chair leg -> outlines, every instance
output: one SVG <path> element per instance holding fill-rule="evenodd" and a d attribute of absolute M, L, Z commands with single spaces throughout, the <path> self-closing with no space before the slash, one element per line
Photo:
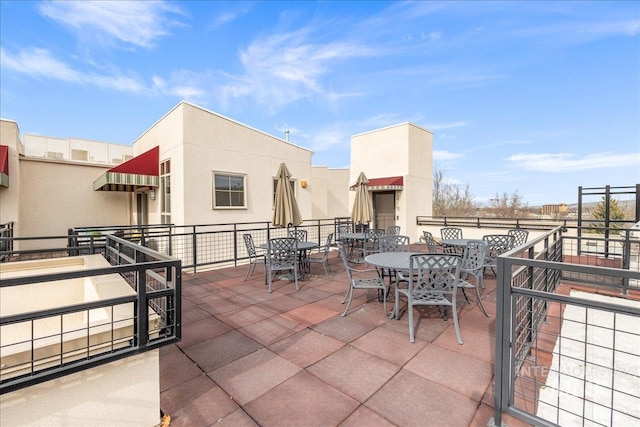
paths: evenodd
<path fill-rule="evenodd" d="M 477 276 L 476 279 L 476 288 L 477 300 L 480 307 L 486 317 L 491 317 L 486 310 L 483 304 L 481 299 L 479 286 L 478 282 L 479 282 L 483 285 L 484 285 L 484 281 L 482 277 L 479 280 Z"/>
<path fill-rule="evenodd" d="M 411 295 L 408 298 L 408 303 L 407 307 L 408 311 L 409 333 L 410 337 L 410 342 L 414 343 L 415 341 L 415 336 L 413 314 L 413 307 L 411 299 Z"/>
<path fill-rule="evenodd" d="M 346 312 L 347 313 L 351 303 L 353 295 L 353 288 L 354 287 L 350 286 L 346 296 L 342 303 L 343 303 L 343 305 L 347 298 L 347 294 L 348 296 L 348 302 L 346 306 L 344 311 L 341 316 L 343 317 L 346 316 Z"/>
<path fill-rule="evenodd" d="M 270 268 L 269 270 L 268 268 L 267 276 L 268 274 L 268 292 L 271 293 L 272 293 L 272 287 L 273 273 Z"/>
<path fill-rule="evenodd" d="M 252 261 L 250 261 L 250 264 L 246 274 L 243 280 L 244 281 L 246 281 L 249 276 L 252 275 L 255 268 L 255 263 Z"/>
<path fill-rule="evenodd" d="M 463 339 L 462 341 L 459 325 L 457 311 L 457 307 L 455 299 L 455 295 L 454 294 L 453 299 L 452 312 L 454 323 L 455 330 L 458 343 L 461 345 L 463 344 Z"/>
<path fill-rule="evenodd" d="M 330 280 L 334 280 L 333 279 L 329 272 L 330 270 L 329 265 L 328 267 L 328 263 L 325 259 L 325 261 L 323 261 L 323 267 L 325 271 L 325 273 Z"/>

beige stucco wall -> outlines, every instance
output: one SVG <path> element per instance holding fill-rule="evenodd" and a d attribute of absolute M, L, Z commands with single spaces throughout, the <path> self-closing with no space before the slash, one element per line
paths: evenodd
<path fill-rule="evenodd" d="M 19 174 L 20 186 L 20 216 L 17 222 L 18 236 L 55 236 L 67 234 L 68 228 L 84 226 L 129 225 L 130 211 L 129 193 L 100 191 L 93 191 L 93 181 L 109 169 L 109 166 L 103 166 L 53 161 L 42 159 L 21 158 Z M 52 241 L 50 246 L 60 246 L 60 241 Z M 42 247 L 43 241 L 37 244 Z"/>
<path fill-rule="evenodd" d="M 368 179 L 398 176 L 403 176 L 404 182 L 403 191 L 396 191 L 396 225 L 401 226 L 401 233 L 409 236 L 413 242 L 419 239 L 419 231 L 416 225 L 416 215 L 431 215 L 432 191 L 432 160 L 433 136 L 431 132 L 427 130 L 410 123 L 400 124 L 352 136 L 351 141 L 351 157 L 350 184 L 354 185 L 360 172 L 364 172 Z M 356 192 L 350 192 L 350 205 L 352 205 Z"/>
<path fill-rule="evenodd" d="M 12 221 L 18 223 L 21 208 L 19 202 L 21 182 L 18 178 L 19 164 L 19 154 L 22 150 L 21 143 L 19 137 L 19 130 L 16 122 L 7 120 L 0 120 L 0 144 L 8 146 L 9 162 L 8 166 L 9 170 L 9 188 L 0 186 L 0 223 L 7 223 Z"/>
<path fill-rule="evenodd" d="M 311 182 L 311 151 L 186 102 L 181 102 L 134 142 L 134 154 L 140 154 L 158 145 L 160 149 L 160 160 L 171 158 L 172 222 L 176 224 L 199 224 L 262 221 L 270 221 L 272 214 L 272 180 L 276 174 L 280 163 L 285 162 L 296 183 L 295 190 L 297 200 L 303 219 L 312 218 L 312 197 L 310 188 L 301 188 L 301 181 Z M 239 209 L 212 209 L 213 185 L 213 171 L 246 175 L 247 207 Z M 155 202 L 150 202 L 149 222 L 160 222 L 159 199 Z"/>
<path fill-rule="evenodd" d="M 312 194 L 312 219 L 329 219 L 337 217 L 345 217 L 350 215 L 349 194 L 349 169 L 330 169 L 325 166 L 313 166 L 312 171 L 311 180 L 308 184 L 308 188 Z"/>
<path fill-rule="evenodd" d="M 4 427 L 31 426 L 77 426 L 82 427 L 101 426 L 138 427 L 142 426 L 153 427 L 160 423 L 159 349 L 144 353 L 9 393 L 0 396 L 0 425 Z"/>

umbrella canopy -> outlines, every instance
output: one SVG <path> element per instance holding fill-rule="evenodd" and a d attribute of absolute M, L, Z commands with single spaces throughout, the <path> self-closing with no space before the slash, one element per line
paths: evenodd
<path fill-rule="evenodd" d="M 368 180 L 362 171 L 357 179 L 356 186 L 357 184 L 356 197 L 353 206 L 351 216 L 355 224 L 366 224 L 372 222 L 373 212 L 372 204 L 368 189 Z"/>
<path fill-rule="evenodd" d="M 298 226 L 302 223 L 302 219 L 290 182 L 291 174 L 285 164 L 281 162 L 277 175 L 277 179 L 275 199 L 275 203 L 272 222 L 273 226 L 282 227 Z"/>

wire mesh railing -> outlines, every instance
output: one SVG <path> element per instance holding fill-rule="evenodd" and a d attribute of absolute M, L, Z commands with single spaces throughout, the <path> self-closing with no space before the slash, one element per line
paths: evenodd
<path fill-rule="evenodd" d="M 495 413 L 494 424 L 501 425 L 503 412 L 535 425 L 635 425 L 640 423 L 640 398 L 638 392 L 640 377 L 640 271 L 634 257 L 640 241 L 632 239 L 613 239 L 612 246 L 619 245 L 621 252 L 606 256 L 602 253 L 578 255 L 581 239 L 565 236 L 561 226 L 522 247 L 499 257 L 497 284 Z"/>
<path fill-rule="evenodd" d="M 91 253 L 85 248 L 71 247 L 43 250 L 39 258 L 35 248 L 23 253 L 12 254 L 11 261 L 2 264 L 0 287 L 2 306 L 0 321 L 0 390 L 1 394 L 140 353 L 179 341 L 181 334 L 181 268 L 180 261 L 120 238 L 109 235 L 104 238 L 105 245 L 89 245 L 96 251 Z M 83 255 L 68 255 L 82 249 Z M 57 240 L 66 243 L 66 236 L 60 236 Z M 48 243 L 56 240 L 50 236 Z M 55 258 L 56 253 L 65 255 Z"/>
<path fill-rule="evenodd" d="M 270 238 L 286 237 L 291 230 L 307 230 L 307 240 L 322 245 L 330 233 L 336 233 L 338 223 L 344 223 L 334 219 L 307 220 L 297 227 L 285 228 L 275 228 L 268 222 L 188 225 L 159 225 L 136 227 L 125 226 L 121 227 L 86 227 L 69 229 L 69 247 L 78 248 L 79 253 L 89 245 L 101 245 L 105 235 L 116 234 L 125 239 L 153 249 L 159 252 L 181 260 L 183 269 L 192 269 L 194 273 L 199 269 L 212 267 L 235 266 L 250 261 L 242 234 L 251 233 L 256 246 L 267 243 Z"/>

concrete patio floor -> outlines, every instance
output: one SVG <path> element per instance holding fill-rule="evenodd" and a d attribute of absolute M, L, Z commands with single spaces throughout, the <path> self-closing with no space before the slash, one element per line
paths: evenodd
<path fill-rule="evenodd" d="M 182 342 L 160 349 L 161 410 L 171 417 L 171 426 L 446 426 L 485 426 L 493 416 L 493 395 L 495 324 L 495 278 L 489 270 L 485 275 L 486 287 L 482 292 L 483 302 L 492 317 L 485 317 L 470 294 L 472 305 L 460 298 L 459 314 L 463 345 L 457 344 L 452 318 L 444 322 L 436 309 L 419 310 L 415 343 L 409 343 L 407 312 L 398 320 L 388 320 L 375 291 L 357 290 L 349 314 L 341 318 L 344 307 L 341 303 L 348 286 L 347 275 L 335 251 L 330 256 L 333 280 L 326 278 L 321 265 L 314 265 L 297 292 L 293 282 L 275 281 L 273 293 L 268 294 L 259 265 L 249 280 L 243 282 L 247 266 L 183 274 Z M 502 420 L 510 426 L 528 425 L 506 415 Z"/>

